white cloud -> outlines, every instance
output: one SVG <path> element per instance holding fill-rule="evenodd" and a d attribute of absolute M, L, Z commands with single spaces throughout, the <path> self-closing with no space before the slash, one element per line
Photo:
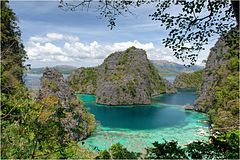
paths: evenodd
<path fill-rule="evenodd" d="M 48 38 L 54 40 L 59 40 L 63 39 L 63 35 L 62 34 L 54 33 L 49 33 L 45 36 Z"/>
<path fill-rule="evenodd" d="M 30 61 L 50 62 L 63 63 L 74 65 L 79 64 L 81 62 L 85 61 L 84 65 L 87 66 L 88 62 L 90 67 L 92 62 L 96 65 L 101 64 L 104 59 L 110 54 L 116 51 L 121 51 L 126 49 L 132 46 L 146 50 L 148 58 L 154 60 L 166 60 L 170 61 L 181 62 L 173 56 L 173 52 L 169 49 L 162 46 L 156 47 L 152 42 L 146 43 L 142 43 L 136 40 L 132 41 L 121 42 L 109 44 L 101 44 L 95 41 L 87 44 L 80 41 L 80 38 L 76 36 L 59 34 L 60 33 L 49 33 L 44 36 L 34 36 L 30 38 L 26 45 L 26 50 L 29 57 Z"/>
<path fill-rule="evenodd" d="M 76 36 L 66 35 L 61 34 L 57 33 L 50 33 L 46 34 L 46 36 L 34 36 L 30 37 L 30 41 L 29 39 L 30 42 L 41 43 L 51 42 L 59 40 L 63 40 L 71 42 L 75 42 L 79 41 L 79 37 Z"/>

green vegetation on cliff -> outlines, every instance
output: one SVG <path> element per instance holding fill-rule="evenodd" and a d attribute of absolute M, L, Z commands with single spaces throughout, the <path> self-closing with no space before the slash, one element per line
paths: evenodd
<path fill-rule="evenodd" d="M 234 37 L 235 39 L 235 44 L 230 46 L 229 51 L 230 52 L 223 57 L 227 60 L 227 63 L 220 66 L 216 71 L 216 73 L 219 79 L 216 83 L 216 86 L 214 86 L 215 96 L 215 102 L 212 108 L 213 109 L 210 109 L 208 113 L 210 114 L 212 121 L 216 126 L 217 127 L 228 129 L 235 129 L 239 127 L 239 110 L 240 106 L 239 97 L 239 62 L 240 64 L 239 57 L 239 36 L 238 38 L 239 33 L 230 33 L 229 37 L 231 41 L 234 41 Z"/>
<path fill-rule="evenodd" d="M 149 80 L 151 85 L 150 89 L 149 94 L 154 95 L 156 95 L 160 93 L 165 93 L 166 91 L 166 85 L 164 79 L 162 79 L 158 73 L 158 71 L 154 65 L 149 61 Z"/>
<path fill-rule="evenodd" d="M 97 87 L 97 69 L 95 68 L 86 68 L 80 67 L 82 68 L 77 69 L 72 72 L 68 78 L 68 82 L 73 91 L 80 93 L 93 94 L 95 94 L 95 91 Z"/>
<path fill-rule="evenodd" d="M 62 139 L 71 139 L 77 141 L 81 140 L 85 138 L 91 134 L 95 128 L 95 121 L 94 117 L 91 113 L 87 112 L 83 105 L 73 93 L 64 79 L 63 75 L 57 70 L 53 68 L 52 69 L 46 68 L 41 79 L 41 85 L 39 93 L 39 99 L 41 103 L 47 106 L 53 106 L 53 109 L 51 111 L 50 109 L 45 111 L 46 113 L 50 111 L 49 115 L 51 120 L 59 123 L 59 117 L 61 123 L 59 124 L 67 133 L 66 137 L 62 137 Z"/>
<path fill-rule="evenodd" d="M 177 88 L 195 88 L 199 89 L 201 87 L 202 79 L 203 70 L 198 70 L 200 71 L 196 71 L 191 73 L 182 73 L 178 75 L 177 76 L 174 82 L 174 86 Z"/>
<path fill-rule="evenodd" d="M 204 71 L 203 80 L 200 97 L 198 98 L 195 105 L 198 110 L 206 112 L 210 115 L 215 130 L 226 131 L 240 128 L 239 127 L 239 72 L 239 31 L 233 30 L 228 33 L 226 37 L 221 37 L 216 44 L 211 50 L 206 66 L 206 70 Z"/>

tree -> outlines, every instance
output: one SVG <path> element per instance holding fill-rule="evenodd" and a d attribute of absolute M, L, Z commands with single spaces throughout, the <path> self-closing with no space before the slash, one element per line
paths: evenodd
<path fill-rule="evenodd" d="M 203 45 L 208 43 L 210 37 L 217 35 L 221 35 L 226 33 L 237 25 L 239 26 L 239 1 L 232 0 L 231 2 L 224 0 L 215 1 L 207 0 L 199 0 L 197 1 L 193 0 L 189 1 L 169 0 L 123 0 L 119 1 L 111 0 L 100 0 L 94 3 L 93 0 L 80 0 L 73 2 L 66 2 L 63 0 L 61 0 L 59 7 L 65 10 L 69 10 L 74 11 L 78 9 L 87 9 L 87 10 L 91 8 L 91 4 L 97 6 L 100 15 L 108 20 L 110 29 L 113 29 L 116 25 L 116 21 L 117 17 L 126 14 L 133 14 L 132 9 L 144 5 L 155 5 L 156 9 L 154 13 L 149 15 L 153 19 L 151 20 L 160 21 L 161 25 L 165 25 L 166 29 L 169 33 L 167 38 L 163 39 L 163 44 L 168 47 L 174 51 L 174 56 L 180 59 L 184 62 L 190 62 L 191 65 L 194 65 L 197 60 L 198 53 L 193 53 L 193 51 L 198 52 L 204 49 Z M 182 11 L 176 14 L 170 12 L 171 9 L 175 9 L 177 8 Z"/>
<path fill-rule="evenodd" d="M 23 80 L 22 78 L 24 69 L 23 63 L 26 58 L 26 53 L 22 44 L 20 37 L 21 37 L 21 33 L 17 24 L 17 18 L 15 14 L 12 9 L 10 9 L 8 5 L 8 1 L 1 1 L 1 63 L 0 67 L 1 83 L 1 120 L 3 116 L 8 120 L 16 118 L 11 115 L 20 113 L 19 112 L 16 106 L 14 107 L 10 105 L 6 100 L 14 96 L 19 97 L 15 94 L 19 88 L 23 84 Z M 21 94 L 21 92 L 18 93 Z"/>
<path fill-rule="evenodd" d="M 163 143 L 154 142 L 153 145 L 154 147 L 147 148 L 147 153 L 145 157 L 148 159 L 186 159 L 187 157 L 183 149 L 179 146 L 178 145 L 177 141 L 172 141 L 168 142 L 166 141 Z"/>
<path fill-rule="evenodd" d="M 99 152 L 98 157 L 97 155 L 96 159 L 138 159 L 140 155 L 140 153 L 132 152 L 128 151 L 126 147 L 125 149 L 124 146 L 119 143 L 115 143 L 117 144 L 113 144 L 109 149 L 110 150 L 104 150 Z"/>
<path fill-rule="evenodd" d="M 10 9 L 8 5 L 8 1 L 1 1 L 1 79 L 1 92 L 8 93 L 12 91 L 13 90 L 13 86 L 16 81 L 23 83 L 23 78 L 22 80 L 24 70 L 25 68 L 23 64 L 26 58 L 26 53 L 24 49 L 24 47 L 21 41 L 21 33 L 17 24 L 17 18 L 15 14 L 12 9 Z"/>
<path fill-rule="evenodd" d="M 208 143 L 201 141 L 195 141 L 185 145 L 178 145 L 178 141 L 166 141 L 162 143 L 154 142 L 152 147 L 145 148 L 146 152 L 139 153 L 133 152 L 128 151 L 126 147 L 125 149 L 120 143 L 114 144 L 107 150 L 100 151 L 96 159 L 137 159 L 141 158 L 146 159 L 239 159 L 239 141 L 240 133 L 238 129 L 234 131 L 225 133 L 217 137 L 211 137 L 213 143 Z"/>

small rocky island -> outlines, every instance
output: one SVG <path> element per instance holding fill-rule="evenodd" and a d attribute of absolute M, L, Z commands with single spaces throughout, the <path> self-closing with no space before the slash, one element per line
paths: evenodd
<path fill-rule="evenodd" d="M 96 92 L 97 100 L 96 98 L 97 103 L 109 105 L 118 105 L 141 104 L 151 104 L 151 97 L 165 92 L 166 90 L 165 84 L 162 78 L 160 77 L 158 72 L 151 62 L 147 58 L 146 51 L 132 47 L 124 51 L 120 52 L 116 52 L 112 54 L 106 58 L 101 66 L 99 66 L 98 71 L 99 76 L 97 82 L 97 87 Z"/>
<path fill-rule="evenodd" d="M 73 89 L 75 91 L 79 93 L 96 94 L 96 102 L 100 104 L 113 105 L 120 105 L 143 104 L 151 104 L 151 97 L 162 93 L 171 92 L 175 92 L 168 90 L 173 88 L 170 88 L 169 84 L 167 85 L 165 80 L 161 78 L 157 70 L 154 66 L 148 59 L 145 51 L 134 47 L 127 48 L 127 50 L 113 53 L 107 57 L 101 65 L 97 67 L 93 68 L 80 68 L 74 71 L 69 77 L 68 82 Z"/>

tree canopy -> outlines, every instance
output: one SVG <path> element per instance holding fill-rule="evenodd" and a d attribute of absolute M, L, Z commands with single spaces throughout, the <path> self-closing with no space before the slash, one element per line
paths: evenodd
<path fill-rule="evenodd" d="M 135 152 L 130 152 L 122 145 L 120 143 L 114 144 L 107 150 L 100 151 L 96 159 L 239 159 L 239 139 L 240 133 L 237 129 L 236 131 L 229 132 L 220 136 L 216 138 L 211 137 L 213 142 L 209 143 L 201 141 L 195 141 L 185 145 L 179 145 L 177 141 L 171 140 L 173 141 L 166 141 L 162 143 L 154 142 L 151 147 L 145 148 L 146 152 L 139 153 Z"/>
<path fill-rule="evenodd" d="M 18 26 L 17 25 L 17 18 L 15 14 L 12 9 L 10 9 L 8 5 L 8 1 L 1 1 L 1 81 L 1 92 L 11 92 L 13 88 L 14 83 L 17 81 L 21 83 L 24 82 L 22 78 L 24 69 L 23 62 L 25 61 L 26 57 L 26 53 L 20 38 L 21 37 L 21 33 Z"/>
<path fill-rule="evenodd" d="M 95 6 L 100 15 L 108 20 L 110 29 L 113 29 L 116 25 L 116 21 L 118 17 L 128 14 L 134 14 L 134 8 L 146 5 L 155 5 L 155 11 L 149 15 L 154 21 L 159 21 L 161 25 L 165 26 L 169 36 L 163 39 L 163 44 L 174 51 L 174 56 L 181 60 L 187 64 L 194 65 L 197 60 L 199 51 L 204 50 L 204 45 L 208 44 L 209 38 L 215 35 L 221 35 L 226 33 L 238 24 L 239 26 L 239 1 L 233 1 L 231 2 L 224 0 L 213 1 L 209 0 L 199 0 L 197 1 L 193 0 L 189 1 L 169 0 L 122 0 L 118 1 L 112 0 L 100 0 L 96 1 L 90 0 L 79 0 L 72 2 L 68 2 L 64 0 L 60 0 L 59 7 L 65 10 L 75 11 L 76 9 L 88 10 Z M 177 13 L 172 11 L 174 10 L 180 11 Z"/>

